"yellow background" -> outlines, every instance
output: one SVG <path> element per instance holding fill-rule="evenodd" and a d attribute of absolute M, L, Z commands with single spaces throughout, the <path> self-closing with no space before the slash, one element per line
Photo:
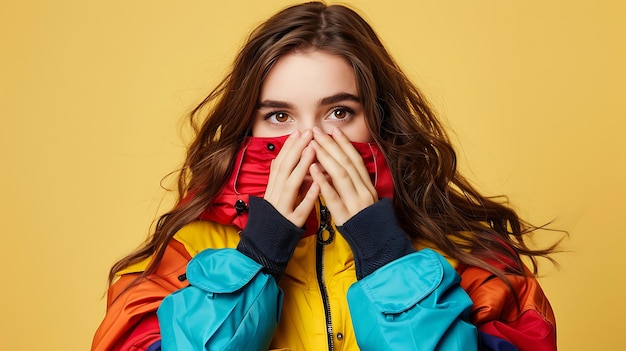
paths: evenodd
<path fill-rule="evenodd" d="M 222 77 L 235 52 L 253 26 L 291 1 L 167 1 L 1 0 L 0 5 L 0 151 L 2 190 L 0 261 L 3 282 L 0 297 L 0 350 L 88 350 L 93 333 L 104 314 L 105 277 L 111 264 L 142 242 L 155 216 L 167 208 L 170 200 L 159 186 L 161 178 L 179 166 L 184 149 L 182 116 Z M 554 226 L 571 232 L 562 247 L 570 252 L 555 256 L 563 266 L 557 270 L 546 264 L 542 284 L 556 311 L 560 350 L 614 350 L 623 348 L 626 233 L 624 229 L 626 186 L 626 95 L 626 5 L 621 1 L 496 1 L 351 1 L 370 21 L 395 56 L 435 105 L 460 147 L 460 167 L 487 195 L 507 194 L 520 214 L 537 224 L 555 219 Z"/>

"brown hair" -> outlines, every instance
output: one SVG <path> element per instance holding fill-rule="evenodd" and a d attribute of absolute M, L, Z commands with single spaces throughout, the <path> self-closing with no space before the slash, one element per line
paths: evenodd
<path fill-rule="evenodd" d="M 110 269 L 109 282 L 113 280 L 116 273 L 133 263 L 153 257 L 143 276 L 150 274 L 161 260 L 169 241 L 180 228 L 196 218 L 217 194 L 232 172 L 234 157 L 251 127 L 262 82 L 275 62 L 283 55 L 297 49 L 321 50 L 344 57 L 354 69 L 369 128 L 375 141 L 384 152 L 393 176 L 395 191 L 394 204 L 397 216 L 403 228 L 412 239 L 426 241 L 464 264 L 482 267 L 503 278 L 505 272 L 489 263 L 498 262 L 504 264 L 511 273 L 524 274 L 519 255 L 529 256 L 536 274 L 536 256 L 546 256 L 554 250 L 554 246 L 543 250 L 532 250 L 525 244 L 524 235 L 537 228 L 525 224 L 512 209 L 479 193 L 456 170 L 456 155 L 444 130 L 427 101 L 394 61 L 367 22 L 353 10 L 341 5 L 328 6 L 320 2 L 312 2 L 290 7 L 276 14 L 254 30 L 236 58 L 231 71 L 218 85 L 191 113 L 190 121 L 197 135 L 189 147 L 178 181 L 178 203 L 172 210 L 160 217 L 154 232 L 142 247 L 119 261 Z M 191 192 L 195 195 L 189 200 L 181 201 Z"/>

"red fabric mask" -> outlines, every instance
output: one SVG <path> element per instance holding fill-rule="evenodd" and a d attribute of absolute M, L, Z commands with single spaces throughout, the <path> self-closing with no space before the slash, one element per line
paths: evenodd
<path fill-rule="evenodd" d="M 249 137 L 244 141 L 243 146 L 236 156 L 235 167 L 232 175 L 221 191 L 199 217 L 199 219 L 212 221 L 223 224 L 231 224 L 243 229 L 247 223 L 248 215 L 248 200 L 250 195 L 260 197 L 264 196 L 269 176 L 271 161 L 277 156 L 288 136 L 279 137 Z M 380 198 L 393 198 L 393 180 L 384 156 L 375 143 L 359 143 L 353 142 L 354 147 L 361 155 Z M 307 230 L 305 235 L 315 234 L 318 226 L 317 212 L 313 210 L 305 225 Z"/>

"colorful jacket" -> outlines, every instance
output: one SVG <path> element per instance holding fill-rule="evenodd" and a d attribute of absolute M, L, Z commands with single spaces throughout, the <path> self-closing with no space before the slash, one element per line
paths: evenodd
<path fill-rule="evenodd" d="M 187 264 L 192 257 L 198 256 L 203 261 L 220 262 L 212 268 L 228 276 L 242 278 L 228 270 L 256 266 L 250 259 L 240 267 L 229 267 L 227 263 L 236 260 L 246 262 L 245 256 L 239 255 L 233 250 L 205 250 L 213 247 L 236 248 L 239 228 L 199 220 L 186 226 L 171 241 L 162 262 L 154 273 L 115 299 L 119 292 L 127 286 L 147 264 L 137 265 L 122 272 L 120 278 L 109 290 L 107 313 L 95 336 L 92 350 L 146 350 L 161 338 L 159 325 L 155 314 L 165 297 L 176 291 L 189 286 Z M 279 285 L 283 292 L 273 291 L 276 303 L 276 310 L 268 311 L 264 316 L 275 315 L 278 322 L 270 347 L 300 350 L 324 350 L 330 336 L 335 350 L 358 350 L 353 326 L 354 316 L 348 304 L 348 289 L 356 283 L 351 250 L 339 234 L 333 242 L 322 249 L 326 298 L 316 276 L 306 272 L 321 272 L 317 255 L 307 254 L 318 250 L 319 244 L 314 236 L 303 238 Z M 504 283 L 480 268 L 457 266 L 461 279 L 461 285 L 473 302 L 468 320 L 480 329 L 482 343 L 489 343 L 494 350 L 511 350 L 501 345 L 513 344 L 520 350 L 556 350 L 554 315 L 535 278 L 511 276 L 521 307 L 518 312 L 513 295 Z M 327 327 L 324 304 L 329 306 L 331 326 Z M 373 323 L 373 318 L 356 320 L 366 326 Z M 180 317 L 192 324 L 193 316 L 184 313 Z M 269 276 L 265 275 L 265 284 L 274 283 Z M 401 285 L 388 284 L 402 290 L 408 282 Z M 392 274 L 401 280 L 404 274 Z M 283 297 L 281 312 L 279 295 Z M 363 313 L 368 306 L 362 304 Z M 404 262 L 396 262 L 399 267 Z M 426 320 L 425 325 L 433 323 Z M 201 266 L 198 260 L 196 267 Z"/>
<path fill-rule="evenodd" d="M 142 279 L 120 295 L 148 265 L 148 260 L 127 268 L 109 290 L 107 313 L 94 338 L 92 350 L 159 350 L 162 342 L 165 349 L 202 349 L 196 345 L 206 345 L 208 349 L 239 350 L 275 349 L 294 350 L 386 350 L 556 350 L 555 323 L 551 308 L 536 280 L 529 276 L 509 276 L 516 295 L 500 279 L 481 269 L 459 265 L 418 243 L 413 244 L 417 252 L 398 259 L 357 282 L 353 252 L 341 234 L 330 240 L 321 240 L 315 235 L 306 235 L 299 243 L 278 286 L 272 277 L 262 272 L 260 265 L 237 251 L 240 231 L 246 220 L 231 210 L 204 214 L 200 219 L 183 227 L 169 243 L 163 259 L 152 274 Z M 240 195 L 227 192 L 215 202 L 232 206 Z M 237 161 L 241 166 L 238 179 L 246 173 L 241 153 Z M 384 181 L 376 182 L 378 193 L 385 194 Z M 263 155 L 263 149 L 255 149 L 252 155 Z M 375 164 L 382 165 L 373 149 Z M 251 142 L 246 148 L 259 146 Z"/>

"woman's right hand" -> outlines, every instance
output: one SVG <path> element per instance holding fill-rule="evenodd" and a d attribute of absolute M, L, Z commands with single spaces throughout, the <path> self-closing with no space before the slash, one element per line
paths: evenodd
<path fill-rule="evenodd" d="M 272 205 L 285 218 L 298 227 L 303 227 L 316 202 L 319 195 L 320 189 L 318 183 L 312 183 L 302 198 L 299 193 L 310 166 L 315 162 L 315 151 L 308 145 L 313 138 L 312 130 L 306 130 L 302 132 L 296 131 L 289 136 L 278 155 L 271 163 L 270 173 L 264 199 Z"/>

